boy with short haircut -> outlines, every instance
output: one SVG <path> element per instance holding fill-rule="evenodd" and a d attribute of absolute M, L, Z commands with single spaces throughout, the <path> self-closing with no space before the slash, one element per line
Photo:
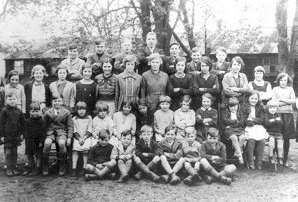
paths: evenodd
<path fill-rule="evenodd" d="M 86 171 L 90 173 L 85 175 L 85 180 L 89 181 L 95 179 L 100 179 L 104 177 L 108 174 L 109 174 L 116 164 L 116 163 L 115 159 L 111 159 L 112 149 L 113 151 L 113 145 L 109 143 L 110 135 L 109 130 L 100 130 L 98 134 L 98 139 L 97 144 L 92 147 L 91 148 L 88 155 L 88 159 L 86 167 Z"/>
<path fill-rule="evenodd" d="M 164 183 L 170 182 L 171 185 L 175 185 L 180 183 L 181 182 L 180 178 L 176 175 L 183 165 L 184 164 L 181 164 L 177 163 L 182 156 L 182 144 L 176 137 L 176 133 L 177 129 L 175 125 L 171 125 L 167 127 L 166 126 L 165 133 L 166 131 L 165 137 L 162 141 L 158 143 L 158 146 L 156 150 L 156 154 L 161 157 L 160 158 L 162 167 L 163 167 L 167 174 L 161 176 L 160 180 Z M 173 168 L 172 169 L 172 165 L 175 164 Z"/>
<path fill-rule="evenodd" d="M 167 56 L 165 59 L 165 64 L 161 70 L 168 74 L 169 76 L 176 73 L 176 65 L 178 61 L 177 58 L 179 57 L 180 49 L 180 45 L 177 43 L 175 42 L 171 44 L 169 48 L 170 48 L 170 56 Z"/>
<path fill-rule="evenodd" d="M 235 172 L 236 168 L 237 167 L 233 164 L 226 164 L 226 148 L 224 144 L 219 141 L 219 133 L 218 129 L 213 128 L 209 128 L 207 132 L 207 140 L 205 141 L 201 144 L 201 159 L 200 163 L 202 167 L 207 173 L 208 174 L 203 176 L 203 177 L 207 184 L 210 184 L 214 178 L 225 184 L 230 185 L 232 181 L 231 178 L 225 176 L 229 176 Z"/>
<path fill-rule="evenodd" d="M 141 173 L 143 172 L 149 176 L 151 180 L 157 182 L 160 178 L 160 177 L 150 170 L 153 170 L 158 162 L 160 161 L 160 158 L 155 153 L 157 146 L 157 145 L 156 141 L 152 138 L 153 136 L 153 130 L 152 126 L 147 125 L 143 125 L 141 129 L 140 134 L 140 139 L 137 143 L 134 157 L 134 161 L 139 169 L 141 170 L 135 176 L 135 177 L 138 181 L 141 177 Z"/>
<path fill-rule="evenodd" d="M 140 138 L 141 130 L 141 128 L 145 125 L 153 126 L 153 116 L 148 110 L 148 104 L 145 98 L 140 98 L 138 102 L 138 110 L 136 114 L 136 141 L 137 143 Z"/>
<path fill-rule="evenodd" d="M 225 73 L 229 72 L 229 69 L 231 65 L 231 63 L 225 61 L 227 57 L 227 52 L 225 48 L 221 47 L 216 50 L 216 54 L 217 62 L 213 63 L 212 70 L 210 72 L 217 75 L 218 77 L 219 82 L 220 86 L 220 89 L 222 89 L 222 83 L 223 77 Z"/>
<path fill-rule="evenodd" d="M 199 47 L 194 47 L 191 51 L 191 55 L 192 61 L 188 63 L 187 64 L 185 71 L 185 73 L 190 74 L 194 76 L 195 75 L 200 74 L 201 70 L 201 55 L 202 57 Z"/>
<path fill-rule="evenodd" d="M 5 95 L 5 101 L 6 105 L 1 112 L 0 117 L 0 137 L 1 141 L 4 145 L 4 149 L 6 165 L 7 166 L 6 175 L 10 177 L 19 174 L 16 167 L 17 163 L 17 147 L 19 147 L 23 137 L 22 136 L 24 123 L 24 119 L 22 111 L 17 107 L 17 96 L 14 92 L 10 92 Z"/>
<path fill-rule="evenodd" d="M 132 167 L 132 162 L 135 149 L 135 147 L 132 143 L 132 134 L 130 130 L 128 130 L 121 133 L 121 143 L 117 144 L 112 150 L 111 159 L 113 159 L 118 162 L 117 163 L 121 175 L 117 182 L 120 183 L 126 183 L 129 178 L 129 173 Z"/>
<path fill-rule="evenodd" d="M 154 126 L 155 138 L 157 142 L 162 141 L 165 134 L 165 129 L 170 125 L 174 124 L 174 112 L 168 108 L 170 108 L 171 100 L 171 99 L 169 96 L 161 95 L 159 99 L 159 103 L 160 109 L 155 112 L 154 115 Z"/>
<path fill-rule="evenodd" d="M 70 147 L 73 135 L 74 127 L 72 117 L 70 111 L 63 107 L 63 99 L 57 95 L 53 97 L 52 104 L 52 108 L 46 111 L 44 117 L 46 124 L 47 128 L 46 137 L 44 144 L 43 155 L 43 175 L 47 176 L 49 174 L 48 161 L 49 155 L 51 148 L 52 144 L 55 140 L 59 147 L 58 152 L 58 159 L 60 159 L 60 166 L 59 175 L 62 176 L 65 174 L 66 168 L 67 154 L 67 150 L 66 145 Z"/>
<path fill-rule="evenodd" d="M 131 40 L 126 39 L 121 45 L 122 52 L 115 55 L 114 60 L 115 60 L 114 64 L 114 68 L 113 73 L 117 75 L 121 73 L 125 70 L 125 67 L 123 63 L 123 59 L 127 56 L 130 55 L 134 55 L 134 53 L 132 51 L 132 44 Z"/>
<path fill-rule="evenodd" d="M 85 61 L 79 58 L 78 55 L 78 48 L 77 44 L 73 43 L 70 43 L 68 47 L 68 57 L 62 61 L 60 65 L 62 66 L 66 66 L 68 71 L 70 81 L 77 81 L 83 78 L 81 72 L 82 67 L 85 63 Z"/>

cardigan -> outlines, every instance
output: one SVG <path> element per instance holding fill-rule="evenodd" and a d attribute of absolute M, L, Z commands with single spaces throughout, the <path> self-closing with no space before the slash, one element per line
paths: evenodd
<path fill-rule="evenodd" d="M 215 150 L 212 146 L 210 142 L 206 141 L 204 141 L 201 145 L 201 158 L 204 158 L 208 160 L 209 161 L 211 161 L 213 155 L 214 156 L 219 156 L 220 158 L 217 162 L 217 163 L 219 166 L 224 164 L 225 163 L 227 159 L 226 152 L 226 148 L 224 144 L 218 141 L 217 143 L 216 141 Z"/>
<path fill-rule="evenodd" d="M 283 121 L 279 113 L 272 114 L 267 111 L 266 111 L 264 119 L 265 119 L 264 122 L 265 128 L 266 128 L 268 133 L 283 133 Z M 274 119 L 272 123 L 270 120 L 272 119 Z"/>
<path fill-rule="evenodd" d="M 165 154 L 163 153 L 169 153 L 169 155 L 167 158 L 169 161 L 174 162 L 172 161 L 177 161 L 183 156 L 182 151 L 182 144 L 179 140 L 175 138 L 173 142 L 170 145 L 168 142 L 166 138 L 159 142 L 156 151 L 156 155 L 160 156 L 163 155 Z"/>
<path fill-rule="evenodd" d="M 231 97 L 235 96 L 236 97 L 240 96 L 241 95 L 249 92 L 248 81 L 246 75 L 243 73 L 239 73 L 238 76 L 240 83 L 240 84 L 238 87 L 237 85 L 234 77 L 232 73 L 230 72 L 224 75 L 222 83 L 223 87 L 223 93 L 228 96 Z M 235 87 L 239 88 L 239 92 L 235 92 L 229 89 L 231 87 Z"/>
<path fill-rule="evenodd" d="M 148 146 L 142 137 L 136 144 L 136 146 L 135 155 L 141 158 L 142 159 L 146 159 L 153 158 L 155 155 L 156 150 L 158 145 L 157 142 L 152 139 L 150 141 Z M 144 156 L 143 153 L 148 153 L 148 156 Z"/>
<path fill-rule="evenodd" d="M 97 165 L 95 164 L 101 164 L 107 162 L 111 160 L 111 154 L 114 146 L 109 143 L 105 146 L 103 146 L 98 143 L 92 147 L 91 148 L 88 154 L 88 158 L 87 163 L 92 165 L 95 166 Z"/>
<path fill-rule="evenodd" d="M 73 108 L 75 106 L 74 99 L 74 84 L 72 82 L 66 81 L 65 88 L 64 86 L 63 92 L 61 96 L 63 100 L 63 105 L 67 108 Z M 60 94 L 58 90 L 59 81 L 55 81 L 50 84 L 49 88 L 51 92 L 52 96 L 56 94 Z"/>
<path fill-rule="evenodd" d="M 214 74 L 210 74 L 206 81 L 202 75 L 202 73 L 199 74 L 195 75 L 194 76 L 194 92 L 196 96 L 200 96 L 205 93 L 210 93 L 215 96 L 216 95 L 219 93 L 219 82 L 217 76 Z M 200 91 L 199 88 L 206 88 L 206 91 Z"/>
<path fill-rule="evenodd" d="M 117 158 L 121 155 L 133 155 L 135 151 L 135 146 L 131 143 L 128 145 L 126 149 L 124 147 L 122 143 L 121 142 L 117 144 L 116 144 L 113 149 L 111 155 L 111 159 L 119 159 Z"/>
<path fill-rule="evenodd" d="M 198 158 L 198 160 L 200 159 L 201 145 L 199 142 L 195 141 L 191 144 L 186 141 L 187 142 L 184 142 L 182 146 L 183 156 L 184 157 L 192 159 L 194 158 Z"/>

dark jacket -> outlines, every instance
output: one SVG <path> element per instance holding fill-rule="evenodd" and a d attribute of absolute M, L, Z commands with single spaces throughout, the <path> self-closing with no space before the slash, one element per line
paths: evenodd
<path fill-rule="evenodd" d="M 260 125 L 264 125 L 265 112 L 264 107 L 258 104 L 255 107 L 255 118 L 252 120 L 247 120 L 249 115 L 251 111 L 251 107 L 249 103 L 247 103 L 240 109 L 243 117 L 244 117 L 245 125 L 246 126 Z"/>
<path fill-rule="evenodd" d="M 110 57 L 104 53 L 103 54 L 99 54 L 95 53 L 95 54 L 88 56 L 87 59 L 86 63 L 90 65 L 91 65 L 92 69 L 93 72 L 92 77 L 93 78 L 102 73 L 103 73 L 102 67 L 104 59 Z M 99 65 L 95 65 L 94 63 L 99 63 Z"/>
<path fill-rule="evenodd" d="M 164 140 L 160 141 L 158 144 L 156 151 L 156 155 L 160 156 L 164 154 L 165 153 L 170 153 L 170 156 L 166 158 L 170 161 L 177 161 L 183 156 L 182 147 L 182 143 L 178 140 L 176 138 L 172 144 L 173 145 L 169 145 L 165 138 Z"/>
<path fill-rule="evenodd" d="M 141 49 L 137 55 L 137 57 L 139 61 L 139 65 L 138 74 L 142 75 L 142 74 L 150 69 L 150 66 L 148 65 L 148 61 L 147 57 L 151 55 L 152 53 L 148 47 L 144 47 L 146 48 Z M 159 53 L 160 55 L 164 55 L 164 53 L 163 49 L 160 49 L 155 47 L 153 50 L 153 53 Z M 161 68 L 162 70 L 163 68 L 162 69 L 163 64 L 162 63 Z"/>
<path fill-rule="evenodd" d="M 265 128 L 266 128 L 268 133 L 281 133 L 281 134 L 283 133 L 282 129 L 283 131 L 283 121 L 281 117 L 278 113 L 272 114 L 267 111 L 265 114 L 265 119 L 264 117 L 265 124 Z M 270 122 L 270 119 L 274 119 L 274 121 L 272 122 Z"/>
<path fill-rule="evenodd" d="M 206 159 L 209 161 L 211 161 L 212 156 L 218 156 L 221 158 L 215 163 L 212 164 L 216 164 L 219 166 L 224 165 L 227 159 L 226 152 L 226 148 L 224 144 L 218 141 L 216 144 L 215 148 L 214 150 L 212 146 L 208 141 L 204 141 L 201 145 L 201 158 L 205 158 Z"/>
<path fill-rule="evenodd" d="M 27 139 L 33 140 L 37 140 L 40 142 L 44 142 L 45 137 L 46 133 L 46 125 L 45 121 L 43 117 L 39 117 L 35 118 L 30 117 L 29 119 L 25 120 L 24 129 L 24 138 Z"/>
<path fill-rule="evenodd" d="M 142 160 L 142 158 L 146 158 L 147 159 L 152 158 L 156 155 L 155 153 L 158 145 L 157 142 L 152 139 L 151 140 L 149 145 L 146 145 L 145 141 L 142 139 L 141 139 L 137 142 L 136 146 L 135 155 L 141 158 Z M 142 152 L 143 153 L 148 153 L 148 156 L 143 156 Z"/>
<path fill-rule="evenodd" d="M 99 144 L 94 145 L 90 150 L 88 154 L 88 158 L 87 163 L 95 166 L 97 164 L 101 164 L 107 162 L 108 162 L 112 159 L 110 157 L 113 149 L 113 145 L 112 145 L 109 143 L 105 146 L 104 147 Z"/>

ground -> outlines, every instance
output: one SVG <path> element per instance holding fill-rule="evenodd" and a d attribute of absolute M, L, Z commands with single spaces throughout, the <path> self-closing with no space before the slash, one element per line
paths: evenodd
<path fill-rule="evenodd" d="M 197 186 L 192 187 L 188 187 L 183 184 L 175 186 L 159 184 L 155 184 L 149 181 L 145 180 L 137 182 L 131 179 L 127 184 L 119 184 L 110 180 L 85 182 L 83 179 L 76 180 L 69 177 L 62 178 L 57 176 L 43 177 L 25 177 L 21 176 L 9 178 L 5 176 L 3 165 L 4 161 L 3 150 L 3 146 L 0 146 L 0 201 L 69 201 L 166 201 L 240 201 L 298 201 L 298 143 L 292 141 L 291 144 L 289 168 L 279 167 L 275 172 L 272 166 L 265 164 L 265 169 L 261 171 L 254 171 L 245 169 L 241 169 L 236 172 L 232 185 L 228 186 L 215 183 L 209 185 L 202 183 Z M 21 164 L 25 159 L 23 146 L 19 150 L 19 157 Z"/>

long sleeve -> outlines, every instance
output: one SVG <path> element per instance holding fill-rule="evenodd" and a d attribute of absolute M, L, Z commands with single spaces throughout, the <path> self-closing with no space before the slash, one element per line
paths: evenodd
<path fill-rule="evenodd" d="M 224 94 L 225 94 L 231 97 L 233 96 L 237 97 L 241 94 L 236 92 L 235 92 L 231 90 L 230 89 L 229 82 L 229 78 L 228 80 L 227 74 L 225 74 L 222 81 L 223 89 Z"/>
<path fill-rule="evenodd" d="M 194 77 L 190 76 L 188 78 L 188 88 L 181 88 L 180 90 L 183 95 L 192 95 L 193 93 L 193 78 Z"/>
<path fill-rule="evenodd" d="M 131 131 L 134 136 L 136 132 L 136 119 L 135 115 L 131 114 L 133 115 L 132 118 L 132 126 Z"/>
<path fill-rule="evenodd" d="M 141 89 L 141 98 L 145 98 L 147 93 L 146 90 L 147 92 L 147 84 L 146 80 L 144 76 L 142 76 Z"/>
<path fill-rule="evenodd" d="M 171 153 L 170 152 L 168 158 L 172 160 L 178 160 L 183 156 L 182 145 L 180 142 L 179 145 L 176 150 L 175 152 Z M 176 139 L 175 141 L 177 141 Z"/>
<path fill-rule="evenodd" d="M 94 166 L 96 166 L 96 162 L 94 160 L 95 151 L 95 147 L 93 148 L 91 148 L 88 154 L 88 161 L 87 159 L 88 164 L 90 164 Z"/>
<path fill-rule="evenodd" d="M 209 93 L 213 94 L 218 93 L 219 93 L 219 83 L 217 75 L 214 81 L 214 86 L 213 84 L 212 88 L 207 88 L 206 92 Z"/>
<path fill-rule="evenodd" d="M 111 158 L 110 156 L 111 160 L 113 159 L 116 160 L 119 156 L 118 148 L 115 146 L 114 146 L 112 151 L 111 154 Z"/>
<path fill-rule="evenodd" d="M 204 158 L 208 160 L 212 160 L 211 159 L 213 155 L 211 155 L 207 154 L 207 150 L 206 145 L 203 144 L 201 147 L 201 158 Z"/>
<path fill-rule="evenodd" d="M 26 112 L 26 97 L 25 93 L 24 88 L 25 87 L 21 86 L 21 96 L 22 110 L 21 108 L 22 112 L 23 113 L 25 114 Z"/>
<path fill-rule="evenodd" d="M 72 90 L 71 89 L 70 103 L 70 108 L 74 108 L 75 107 L 76 99 L 76 84 L 74 84 Z"/>
<path fill-rule="evenodd" d="M 73 136 L 74 129 L 74 125 L 72 117 L 69 111 L 67 114 L 67 122 L 68 134 L 68 138 L 72 138 Z"/>
<path fill-rule="evenodd" d="M 120 91 L 119 84 L 119 80 L 117 77 L 116 81 L 115 90 L 115 108 L 117 112 L 120 106 L 117 105 L 119 105 Z"/>
<path fill-rule="evenodd" d="M 5 134 L 4 130 L 4 126 L 6 121 L 6 111 L 4 110 L 2 110 L 0 116 L 0 137 L 4 137 L 5 136 L 4 132 Z"/>

